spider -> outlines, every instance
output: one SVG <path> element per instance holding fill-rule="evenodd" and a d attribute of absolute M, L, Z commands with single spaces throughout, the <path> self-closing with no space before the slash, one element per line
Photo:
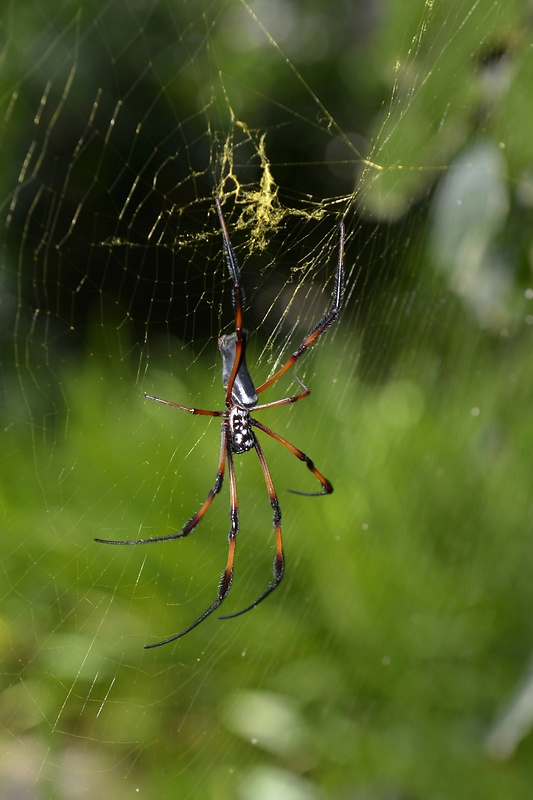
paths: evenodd
<path fill-rule="evenodd" d="M 340 239 L 338 261 L 330 307 L 305 337 L 298 348 L 274 375 L 255 388 L 246 363 L 246 350 L 249 332 L 243 328 L 243 309 L 244 299 L 239 266 L 228 235 L 219 199 L 215 197 L 215 205 L 222 233 L 226 264 L 233 284 L 232 300 L 235 316 L 235 332 L 218 338 L 218 346 L 222 359 L 222 377 L 225 390 L 225 410 L 207 410 L 185 406 L 145 393 L 143 397 L 192 414 L 221 418 L 221 441 L 218 467 L 214 484 L 201 507 L 186 523 L 180 531 L 168 535 L 139 540 L 119 540 L 95 539 L 99 543 L 117 545 L 138 545 L 184 538 L 198 526 L 215 497 L 221 490 L 226 467 L 228 472 L 230 492 L 230 528 L 228 536 L 229 546 L 226 566 L 221 576 L 216 599 L 196 620 L 183 630 L 156 643 L 145 645 L 146 650 L 173 642 L 193 630 L 221 605 L 229 593 L 233 579 L 236 542 L 239 526 L 239 514 L 234 463 L 234 457 L 254 449 L 260 462 L 272 510 L 276 544 L 272 581 L 257 599 L 240 611 L 220 617 L 227 620 L 252 610 L 278 587 L 283 577 L 285 564 L 281 526 L 281 509 L 264 453 L 253 428 L 257 429 L 282 445 L 307 466 L 322 486 L 318 492 L 288 491 L 305 496 L 317 496 L 331 494 L 334 487 L 316 468 L 311 458 L 281 436 L 251 416 L 252 412 L 296 402 L 308 396 L 310 391 L 295 373 L 295 378 L 301 390 L 298 394 L 258 405 L 258 395 L 275 383 L 337 319 L 342 303 L 344 280 L 343 260 L 344 248 L 344 223 L 340 223 Z"/>

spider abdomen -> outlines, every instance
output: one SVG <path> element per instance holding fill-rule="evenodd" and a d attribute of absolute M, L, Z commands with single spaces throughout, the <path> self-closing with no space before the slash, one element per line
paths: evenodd
<path fill-rule="evenodd" d="M 246 452 L 254 447 L 255 437 L 251 427 L 249 412 L 234 405 L 229 412 L 229 432 L 231 449 L 234 454 L 241 454 Z"/>

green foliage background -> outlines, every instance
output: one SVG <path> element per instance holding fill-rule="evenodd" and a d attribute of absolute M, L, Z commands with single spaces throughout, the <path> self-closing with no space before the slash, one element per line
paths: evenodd
<path fill-rule="evenodd" d="M 308 67 L 296 48 L 290 58 L 343 130 L 357 105 L 370 147 L 367 156 L 381 171 L 359 162 L 356 202 L 348 206 L 350 287 L 343 319 L 313 355 L 307 376 L 313 392 L 305 403 L 264 412 L 265 422 L 306 450 L 336 487 L 331 498 L 310 499 L 285 493 L 286 486 L 307 488 L 305 469 L 268 442 L 265 447 L 282 501 L 288 567 L 282 589 L 249 615 L 222 623 L 213 618 L 174 645 L 147 652 L 141 646 L 180 629 L 211 602 L 226 555 L 227 488 L 190 540 L 140 548 L 98 548 L 92 537 L 128 538 L 180 524 L 201 504 L 217 470 L 218 425 L 143 401 L 139 389 L 209 408 L 221 404 L 213 356 L 186 342 L 168 345 L 169 354 L 139 387 L 139 344 L 134 323 L 85 321 L 75 331 L 83 346 L 69 349 L 51 317 L 30 327 L 32 304 L 16 287 L 32 280 L 33 236 L 7 221 L 21 169 L 16 157 L 36 135 L 25 126 L 43 85 L 25 50 L 45 34 L 61 42 L 77 4 L 43 10 L 37 26 L 32 3 L 9 7 L 4 81 L 3 175 L 2 454 L 0 459 L 1 577 L 0 788 L 27 798 L 111 797 L 314 798 L 527 798 L 533 781 L 531 723 L 520 691 L 528 686 L 533 606 L 530 455 L 533 448 L 531 344 L 531 241 L 530 32 L 525 2 L 404 4 L 389 0 L 366 48 L 332 46 Z M 227 602 L 234 611 L 260 592 L 272 568 L 270 511 L 259 468 L 243 458 L 238 468 L 242 518 L 235 586 Z M 228 84 L 262 71 L 262 94 L 286 102 L 282 61 L 272 42 L 265 50 L 224 50 L 224 34 L 258 32 L 241 3 L 219 3 L 207 10 L 219 24 L 209 41 L 216 63 L 176 48 L 189 68 L 222 63 Z M 273 107 L 243 87 L 240 116 L 269 130 L 279 166 L 276 177 L 287 196 L 311 186 L 320 198 L 346 193 L 346 180 L 297 169 L 294 184 L 287 166 L 298 161 L 294 139 L 283 159 Z M 185 3 L 152 6 L 151 24 L 160 37 L 206 22 L 195 6 Z M 75 25 L 88 85 L 107 85 L 100 59 L 85 59 L 85 21 L 112 19 L 125 5 L 107 4 L 104 9 L 83 7 Z M 193 119 L 187 71 L 177 70 L 168 43 L 154 73 Z M 470 205 L 468 223 L 452 214 L 455 174 L 468 175 L 464 196 L 488 173 L 490 186 Z M 334 42 L 358 4 L 340 4 L 337 20 L 326 3 L 305 8 Z M 312 159 L 315 107 L 303 90 L 296 97 Z M 139 17 L 131 12 L 107 34 L 126 43 L 129 28 L 139 36 Z M 113 91 L 135 101 L 128 75 L 115 67 Z M 27 104 L 7 113 L 13 88 L 19 86 Z M 485 148 L 503 154 L 498 169 L 486 169 Z M 121 67 L 139 52 L 124 45 Z M 510 707 L 515 711 L 514 727 L 501 723 Z M 152 117 L 154 142 L 166 138 Z M 208 68 L 198 85 L 216 85 Z M 496 210 L 484 197 L 505 197 Z M 44 169 L 43 186 L 52 185 L 52 173 Z M 102 199 L 110 187 L 101 173 Z"/>

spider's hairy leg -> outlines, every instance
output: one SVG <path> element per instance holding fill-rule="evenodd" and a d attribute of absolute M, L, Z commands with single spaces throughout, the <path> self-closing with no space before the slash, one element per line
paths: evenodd
<path fill-rule="evenodd" d="M 214 417 L 224 416 L 227 412 L 220 410 L 211 410 L 201 409 L 193 407 L 189 407 L 176 403 L 167 400 L 156 396 L 151 395 L 143 391 L 144 398 L 147 399 L 152 400 L 195 415 L 204 415 Z"/>
<path fill-rule="evenodd" d="M 234 297 L 234 306 L 239 299 L 236 295 L 237 291 L 240 291 L 242 296 L 242 288 L 240 284 L 240 268 L 228 234 L 219 198 L 215 196 L 215 205 L 223 237 L 224 249 L 227 267 L 235 288 Z M 241 295 L 241 306 L 243 299 Z"/>
<path fill-rule="evenodd" d="M 143 539 L 127 540 L 110 540 L 98 538 L 93 539 L 98 543 L 117 545 L 133 545 L 146 544 L 184 538 L 187 536 L 198 526 L 207 510 L 216 496 L 222 488 L 225 468 L 227 449 L 227 421 L 224 420 L 221 427 L 221 442 L 219 462 L 218 468 L 214 484 L 208 494 L 206 499 L 200 508 L 187 522 L 180 531 L 164 536 Z"/>
<path fill-rule="evenodd" d="M 240 271 L 239 265 L 229 238 L 219 199 L 215 196 L 215 204 L 222 232 L 227 268 L 233 283 L 232 300 L 235 313 L 235 331 L 233 335 L 235 340 L 235 351 L 233 363 L 227 379 L 226 390 L 226 405 L 228 408 L 232 400 L 232 394 L 235 381 L 245 357 L 246 340 L 246 334 L 243 328 L 243 316 L 244 296 L 241 284 Z"/>
<path fill-rule="evenodd" d="M 263 409 L 293 403 L 308 396 L 312 392 L 303 382 L 295 372 L 294 377 L 295 379 L 303 390 L 303 391 L 294 395 L 263 404 L 257 405 L 253 407 L 254 411 Z"/>
<path fill-rule="evenodd" d="M 251 425 L 258 428 L 288 449 L 294 455 L 307 466 L 307 467 L 315 476 L 322 485 L 322 490 L 317 492 L 307 492 L 291 489 L 287 490 L 292 493 L 307 496 L 319 496 L 333 493 L 333 487 L 329 480 L 324 477 L 316 468 L 311 458 L 304 453 L 278 434 L 265 426 L 255 419 L 251 419 Z"/>
<path fill-rule="evenodd" d="M 154 644 L 145 645 L 145 649 L 150 649 L 170 643 L 180 638 L 195 628 L 209 616 L 222 604 L 230 590 L 233 578 L 236 539 L 239 528 L 239 518 L 235 474 L 232 453 L 227 432 L 225 438 L 225 446 L 230 487 L 230 514 L 231 524 L 228 536 L 229 547 L 226 566 L 220 578 L 216 600 L 191 624 L 180 632 Z"/>
<path fill-rule="evenodd" d="M 275 530 L 276 542 L 276 552 L 273 564 L 273 580 L 259 597 L 252 603 L 238 612 L 219 617 L 221 619 L 228 619 L 240 616 L 254 608 L 276 589 L 279 585 L 284 575 L 285 562 L 282 538 L 281 523 L 281 511 L 278 498 L 274 487 L 266 460 L 257 438 L 254 439 L 254 446 L 260 462 L 268 492 L 270 503 L 273 510 L 273 525 Z"/>
<path fill-rule="evenodd" d="M 344 250 L 345 232 L 344 221 L 340 222 L 340 237 L 338 261 L 330 306 L 328 310 L 305 337 L 298 348 L 275 374 L 256 389 L 256 394 L 260 393 L 277 381 L 302 356 L 312 343 L 328 330 L 336 320 L 342 307 L 342 303 L 344 291 Z"/>

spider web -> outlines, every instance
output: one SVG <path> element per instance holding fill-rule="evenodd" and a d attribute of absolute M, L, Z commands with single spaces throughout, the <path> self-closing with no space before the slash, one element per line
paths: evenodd
<path fill-rule="evenodd" d="M 531 450 L 531 223 L 533 160 L 527 102 L 531 85 L 530 6 L 525 1 L 416 2 L 324 3 L 220 1 L 57 3 L 22 0 L 3 9 L 0 103 L 2 251 L 0 309 L 2 457 L 0 788 L 7 798 L 149 797 L 283 798 L 422 796 L 527 797 L 531 782 L 531 568 L 529 463 Z M 257 386 L 280 367 L 329 305 L 338 253 L 340 219 L 347 228 L 345 305 L 341 320 L 298 362 L 297 373 L 313 392 L 305 402 L 264 411 L 260 420 L 306 451 L 336 488 L 332 497 L 310 499 L 285 492 L 317 488 L 305 467 L 274 442 L 263 444 L 282 507 L 287 569 L 283 584 L 265 603 L 237 620 L 210 619 L 175 644 L 146 652 L 142 646 L 183 629 L 212 602 L 226 558 L 229 502 L 226 485 L 193 535 L 182 541 L 127 548 L 99 547 L 93 538 L 129 539 L 171 534 L 201 506 L 216 475 L 220 424 L 143 400 L 143 392 L 204 409 L 224 406 L 217 336 L 235 329 L 214 196 L 219 195 L 246 291 L 247 363 Z M 237 611 L 259 595 L 270 580 L 274 544 L 269 501 L 254 454 L 236 458 L 240 516 L 235 581 L 222 613 Z M 266 402 L 298 391 L 290 372 L 260 397 Z"/>

